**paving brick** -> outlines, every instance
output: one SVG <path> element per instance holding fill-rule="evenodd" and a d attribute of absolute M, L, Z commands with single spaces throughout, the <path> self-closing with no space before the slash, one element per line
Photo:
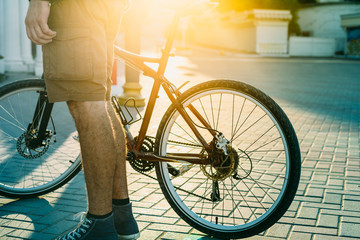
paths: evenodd
<path fill-rule="evenodd" d="M 336 215 L 341 216 L 354 217 L 358 217 L 359 215 L 359 213 L 358 212 L 348 211 L 340 210 L 326 209 L 322 209 L 321 212 L 325 214 Z"/>
<path fill-rule="evenodd" d="M 170 207 L 169 202 L 168 204 L 167 200 L 163 199 L 162 200 L 156 203 L 153 207 L 153 208 L 160 209 L 169 209 Z"/>
<path fill-rule="evenodd" d="M 2 224 L 2 222 L 0 222 L 0 238 L 3 239 L 5 238 L 5 236 L 12 232 L 16 231 L 16 229 L 7 227 Z"/>
<path fill-rule="evenodd" d="M 70 217 L 73 217 L 74 214 L 72 213 L 59 211 L 55 211 L 37 220 L 38 223 L 47 224 L 53 224 L 63 220 Z"/>
<path fill-rule="evenodd" d="M 321 235 L 317 234 L 319 235 L 314 235 L 313 239 L 316 240 L 351 240 L 355 238 L 343 237 L 337 236 Z"/>
<path fill-rule="evenodd" d="M 48 228 L 41 232 L 54 235 L 59 236 L 71 230 L 77 226 L 77 223 L 76 223 L 72 221 L 63 221 L 56 223 L 52 225 L 52 226 Z"/>
<path fill-rule="evenodd" d="M 313 188 L 310 186 L 309 188 L 308 186 L 307 192 L 306 190 L 305 196 L 312 197 L 318 197 L 322 198 L 324 193 L 324 189 L 317 188 Z"/>
<path fill-rule="evenodd" d="M 295 217 L 289 218 L 291 217 L 282 217 L 278 222 L 278 223 L 291 224 L 299 225 L 314 226 L 316 223 L 316 219 L 308 219 Z"/>
<path fill-rule="evenodd" d="M 287 239 L 292 240 L 311 240 L 312 238 L 312 234 L 307 233 L 295 232 L 291 232 L 289 238 Z"/>
<path fill-rule="evenodd" d="M 286 238 L 289 234 L 291 226 L 292 225 L 286 224 L 275 224 L 266 231 L 266 236 L 282 238 Z"/>
<path fill-rule="evenodd" d="M 345 190 L 354 191 L 352 190 L 359 191 L 360 191 L 360 186 L 359 182 L 357 182 L 349 180 L 345 180 Z"/>
<path fill-rule="evenodd" d="M 180 233 L 189 233 L 191 229 L 191 227 L 187 226 L 182 226 L 175 224 L 159 224 L 153 223 L 148 226 L 147 229 L 152 230 L 161 230 L 166 232 L 168 231 Z"/>
<path fill-rule="evenodd" d="M 183 240 L 187 239 L 191 240 L 194 238 L 189 238 L 191 237 L 187 234 L 176 233 L 170 232 L 166 232 L 162 235 L 161 239 L 164 240 Z M 211 239 L 206 237 L 205 237 L 205 239 Z"/>
<path fill-rule="evenodd" d="M 343 222 L 354 223 L 360 223 L 360 218 L 358 217 L 341 217 L 341 221 Z"/>
<path fill-rule="evenodd" d="M 317 182 L 324 184 L 326 183 L 328 179 L 328 175 L 320 174 L 315 173 L 312 177 L 311 181 L 314 182 L 314 181 Z"/>
<path fill-rule="evenodd" d="M 320 203 L 308 202 L 304 202 L 303 205 L 305 207 L 309 207 L 323 209 L 331 209 L 340 210 L 341 208 L 342 207 L 338 204 L 334 204 Z"/>
<path fill-rule="evenodd" d="M 19 232 L 15 232 L 13 236 L 12 233 L 11 233 L 7 236 L 12 236 L 16 237 L 18 239 L 52 239 L 58 236 L 50 234 L 44 233 L 30 231 L 24 230 Z"/>
<path fill-rule="evenodd" d="M 158 239 L 162 234 L 163 236 L 163 231 L 159 231 L 149 230 L 146 229 L 146 230 L 141 231 L 139 240 L 153 240 Z"/>
<path fill-rule="evenodd" d="M 328 227 L 337 228 L 339 225 L 339 216 L 334 215 L 322 214 L 320 213 L 317 224 L 317 226 L 324 227 Z"/>
<path fill-rule="evenodd" d="M 299 211 L 297 216 L 300 218 L 316 219 L 319 213 L 319 209 L 317 208 L 310 207 L 306 207 L 302 206 L 301 208 L 300 206 L 300 211 Z"/>
<path fill-rule="evenodd" d="M 166 212 L 165 210 L 161 210 L 152 208 L 134 208 L 133 211 L 142 215 L 147 215 L 160 216 L 164 215 L 165 211 Z"/>
<path fill-rule="evenodd" d="M 163 217 L 154 216 L 148 215 L 140 215 L 137 219 L 141 221 L 153 223 L 161 223 L 165 222 L 170 224 L 174 224 L 177 220 L 177 218 Z"/>
<path fill-rule="evenodd" d="M 171 208 L 162 216 L 169 217 L 174 217 L 174 218 L 178 217 L 177 213 L 172 209 Z"/>
<path fill-rule="evenodd" d="M 343 209 L 347 211 L 357 211 L 359 214 L 360 217 L 360 202 L 358 201 L 344 200 L 343 203 Z"/>
<path fill-rule="evenodd" d="M 341 194 L 331 193 L 326 192 L 325 195 L 324 199 L 324 203 L 339 204 L 340 204 L 342 200 L 342 196 Z"/>
<path fill-rule="evenodd" d="M 305 226 L 295 225 L 297 226 L 293 226 L 293 231 L 296 232 L 300 232 L 316 234 L 320 234 L 336 236 L 338 230 L 335 228 L 316 227 L 314 226 Z"/>
<path fill-rule="evenodd" d="M 340 225 L 340 236 L 347 237 L 351 237 L 360 238 L 360 223 L 352 223 L 342 222 Z"/>

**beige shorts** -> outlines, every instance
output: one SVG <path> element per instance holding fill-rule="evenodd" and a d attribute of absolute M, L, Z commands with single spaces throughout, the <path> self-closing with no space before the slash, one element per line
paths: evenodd
<path fill-rule="evenodd" d="M 58 33 L 52 42 L 43 46 L 44 77 L 50 102 L 69 101 L 104 101 L 110 99 L 111 83 L 111 74 L 113 63 L 113 44 L 118 31 L 122 16 L 129 6 L 129 0 L 59 0 L 52 5 L 48 23 L 50 28 Z"/>

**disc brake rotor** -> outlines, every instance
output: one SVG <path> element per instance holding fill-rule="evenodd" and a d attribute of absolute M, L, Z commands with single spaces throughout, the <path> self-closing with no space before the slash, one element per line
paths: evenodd
<path fill-rule="evenodd" d="M 30 141 L 28 140 L 35 137 L 34 133 L 29 136 L 29 133 L 25 132 L 18 138 L 17 143 L 17 150 L 20 155 L 28 159 L 33 159 L 38 158 L 44 155 L 47 151 L 48 150 L 50 141 L 44 141 L 44 143 L 42 146 L 34 148 L 31 148 L 29 147 L 27 142 Z"/>

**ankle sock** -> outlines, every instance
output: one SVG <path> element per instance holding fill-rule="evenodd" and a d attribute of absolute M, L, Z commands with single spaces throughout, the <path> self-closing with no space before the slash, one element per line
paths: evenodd
<path fill-rule="evenodd" d="M 103 215 L 97 215 L 91 214 L 89 211 L 86 216 L 89 218 L 98 219 L 104 219 L 108 217 L 112 214 L 112 210 L 110 213 Z"/>
<path fill-rule="evenodd" d="M 120 206 L 125 205 L 130 203 L 130 202 L 129 198 L 124 198 L 126 199 L 112 199 L 112 204 L 118 206 Z"/>

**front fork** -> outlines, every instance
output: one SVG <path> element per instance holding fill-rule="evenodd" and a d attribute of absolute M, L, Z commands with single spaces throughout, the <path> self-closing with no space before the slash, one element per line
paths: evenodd
<path fill-rule="evenodd" d="M 43 146 L 44 143 L 43 143 L 45 139 L 49 137 L 49 130 L 47 130 L 47 128 L 51 115 L 54 103 L 49 103 L 46 91 L 40 91 L 39 93 L 39 97 L 37 103 L 34 113 L 32 122 L 28 125 L 27 131 L 29 136 L 31 136 L 35 133 L 36 133 L 36 137 L 32 137 L 30 141 L 28 143 L 30 148 L 34 149 Z M 53 132 L 54 136 L 57 133 Z"/>

